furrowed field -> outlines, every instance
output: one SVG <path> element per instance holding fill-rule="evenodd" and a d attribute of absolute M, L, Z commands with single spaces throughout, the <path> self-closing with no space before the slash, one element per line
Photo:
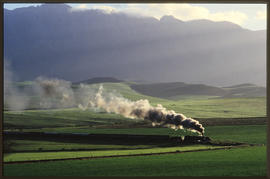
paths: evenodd
<path fill-rule="evenodd" d="M 15 164 L 4 165 L 4 175 L 29 176 L 107 176 L 266 176 L 266 147 L 249 147 L 247 148 L 242 148 L 226 150 L 207 151 L 176 154 L 167 154 L 155 156 L 122 157 L 116 158 L 110 158 L 86 160 L 75 160 L 39 163 Z"/>
<path fill-rule="evenodd" d="M 266 97 L 223 98 L 204 96 L 179 96 L 173 100 L 144 95 L 133 90 L 128 83 L 103 83 L 105 90 L 119 93 L 130 100 L 148 99 L 152 105 L 162 104 L 166 109 L 171 109 L 198 120 L 205 126 L 205 136 L 210 137 L 214 145 L 205 144 L 181 145 L 166 143 L 158 144 L 154 143 L 144 144 L 135 143 L 131 144 L 120 143 L 115 144 L 103 143 L 95 143 L 71 140 L 64 140 L 24 139 L 11 138 L 4 141 L 4 176 L 11 176 L 266 176 Z M 168 128 L 152 127 L 150 122 L 139 119 L 129 119 L 119 115 L 102 111 L 87 110 L 83 111 L 77 108 L 55 109 L 41 109 L 35 108 L 35 100 L 31 101 L 34 108 L 22 111 L 4 111 L 4 132 L 36 132 L 90 134 L 116 134 L 169 136 L 173 137 L 180 136 L 195 135 L 185 130 L 174 131 Z M 16 163 L 12 164 L 7 162 L 19 162 L 49 159 L 71 159 L 63 161 L 46 161 L 35 163 Z M 92 84 L 93 88 L 98 88 L 99 84 Z M 76 160 L 76 158 L 90 158 L 83 160 Z M 143 154 L 147 156 L 131 156 Z M 232 146 L 237 143 L 242 145 Z M 208 149 L 210 151 L 199 151 Z"/>

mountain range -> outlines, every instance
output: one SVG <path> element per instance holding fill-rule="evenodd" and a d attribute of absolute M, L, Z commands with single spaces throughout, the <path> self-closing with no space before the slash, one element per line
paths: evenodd
<path fill-rule="evenodd" d="M 205 20 L 182 21 L 172 16 L 163 16 L 160 20 L 152 17 L 135 16 L 124 13 L 106 13 L 101 10 L 95 9 L 74 12 L 70 6 L 63 4 L 45 4 L 36 7 L 27 7 L 10 10 L 4 9 L 4 52 L 5 62 L 10 64 L 11 68 L 19 80 L 32 80 L 39 76 L 56 77 L 71 81 L 81 81 L 90 77 L 105 77 L 110 76 L 129 81 L 145 81 L 153 83 L 181 81 L 188 83 L 199 83 L 218 86 L 228 86 L 243 83 L 251 83 L 266 86 L 266 30 L 254 31 L 249 30 L 229 22 L 216 22 Z"/>

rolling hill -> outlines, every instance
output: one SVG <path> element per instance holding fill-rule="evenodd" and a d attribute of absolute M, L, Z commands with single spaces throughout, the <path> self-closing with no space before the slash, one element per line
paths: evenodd
<path fill-rule="evenodd" d="M 151 105 L 156 106 L 157 104 L 161 104 L 166 108 L 183 114 L 189 117 L 196 118 L 230 118 L 235 117 L 239 118 L 248 117 L 265 117 L 266 113 L 266 97 L 256 97 L 252 98 L 247 96 L 255 95 L 255 91 L 259 89 L 266 90 L 251 84 L 244 84 L 221 88 L 205 85 L 188 84 L 179 82 L 171 83 L 147 84 L 136 84 L 129 82 L 122 82 L 120 83 L 102 83 L 105 90 L 120 94 L 129 100 L 134 101 L 142 99 L 148 99 Z M 58 127 L 69 128 L 80 128 L 84 126 L 97 127 L 104 127 L 108 126 L 112 127 L 129 127 L 139 125 L 152 126 L 147 123 L 141 123 L 137 121 L 127 119 L 119 115 L 111 113 L 105 113 L 101 111 L 89 110 L 83 111 L 76 107 L 72 108 L 44 109 L 40 109 L 39 105 L 38 96 L 30 96 L 30 106 L 25 111 L 9 111 L 8 107 L 4 112 L 4 125 L 5 129 L 20 128 L 33 128 L 39 129 L 44 128 Z M 22 87 L 29 89 L 32 83 L 30 82 L 21 82 L 15 84 L 21 88 L 19 89 L 26 90 Z M 140 86 L 148 95 L 133 89 L 134 86 Z M 96 83 L 94 84 L 87 84 L 97 89 L 101 83 Z M 218 97 L 213 95 L 222 95 L 226 93 L 224 91 L 228 92 L 226 96 L 216 98 Z M 151 90 L 155 96 L 162 96 L 160 97 L 153 97 Z M 237 95 L 241 92 L 243 97 Z M 200 99 L 193 96 L 195 96 L 202 98 Z M 262 91 L 259 95 L 263 95 Z M 143 88 L 145 85 L 147 88 Z"/>
<path fill-rule="evenodd" d="M 92 78 L 90 79 L 77 82 L 72 83 L 74 84 L 78 84 L 82 83 L 87 84 L 104 83 L 119 83 L 124 81 L 111 77 L 95 77 L 97 78 Z"/>
<path fill-rule="evenodd" d="M 201 84 L 189 84 L 181 82 L 175 82 L 173 83 L 165 83 L 143 84 L 131 84 L 130 87 L 136 91 L 145 95 L 162 98 L 169 99 L 178 99 L 182 97 L 199 96 L 220 97 L 224 98 L 241 97 L 259 97 L 266 96 L 266 88 L 264 87 L 257 86 L 253 84 L 243 84 L 227 87 L 217 87 Z"/>

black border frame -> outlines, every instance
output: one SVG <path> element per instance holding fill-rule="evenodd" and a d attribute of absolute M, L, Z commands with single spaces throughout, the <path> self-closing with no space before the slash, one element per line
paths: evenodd
<path fill-rule="evenodd" d="M 270 8 L 268 0 L 77 0 L 79 1 L 73 0 L 0 0 L 0 50 L 0 95 L 1 99 L 0 104 L 1 111 L 0 120 L 0 146 L 1 144 L 0 151 L 0 178 L 19 178 L 17 177 L 11 177 L 3 176 L 3 103 L 4 105 L 3 96 L 3 81 L 4 81 L 3 77 L 4 73 L 3 70 L 4 52 L 3 47 L 4 49 L 4 36 L 3 32 L 4 22 L 4 3 L 215 3 L 219 4 L 224 3 L 231 3 L 236 4 L 240 3 L 251 4 L 257 4 L 261 3 L 267 5 L 267 22 L 266 57 L 266 65 L 267 71 L 266 75 L 267 103 L 267 111 L 266 115 L 267 119 L 267 176 L 257 177 L 240 177 L 243 178 L 270 178 L 270 125 L 269 121 L 270 111 L 270 99 L 269 101 L 270 93 L 270 61 L 269 57 L 270 47 L 270 31 L 269 33 L 270 25 L 269 21 L 270 15 L 269 10 Z M 202 178 L 239 178 L 237 177 L 222 177 L 216 176 L 218 177 L 199 177 Z M 117 177 L 86 177 L 89 178 L 119 178 Z M 168 178 L 166 177 L 139 177 L 142 178 Z M 168 177 L 171 178 L 195 178 L 193 177 Z M 65 177 L 49 177 L 52 178 L 67 178 Z M 34 177 L 37 178 L 50 178 L 48 177 Z M 126 178 L 136 178 L 134 177 L 123 177 Z M 79 178 L 77 177 L 67 177 L 70 178 Z M 27 177 L 20 177 L 23 178 L 29 178 Z"/>

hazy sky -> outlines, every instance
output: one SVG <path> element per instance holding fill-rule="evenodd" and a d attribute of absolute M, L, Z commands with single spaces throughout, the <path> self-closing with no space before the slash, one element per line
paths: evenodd
<path fill-rule="evenodd" d="M 171 4 L 109 4 L 102 3 L 96 4 L 81 4 L 73 3 L 68 5 L 72 6 L 73 10 L 102 9 L 108 13 L 119 12 L 123 12 L 132 14 L 138 16 L 150 16 L 154 17 L 158 19 L 164 15 L 172 15 L 177 18 L 184 21 L 198 19 L 207 19 L 215 21 L 229 21 L 237 24 L 245 28 L 252 30 L 261 30 L 266 29 L 266 4 L 183 4 L 185 3 Z M 5 3 L 4 8 L 12 10 L 13 9 L 21 7 L 31 6 L 35 5 L 36 6 L 41 4 L 9 3 Z"/>

